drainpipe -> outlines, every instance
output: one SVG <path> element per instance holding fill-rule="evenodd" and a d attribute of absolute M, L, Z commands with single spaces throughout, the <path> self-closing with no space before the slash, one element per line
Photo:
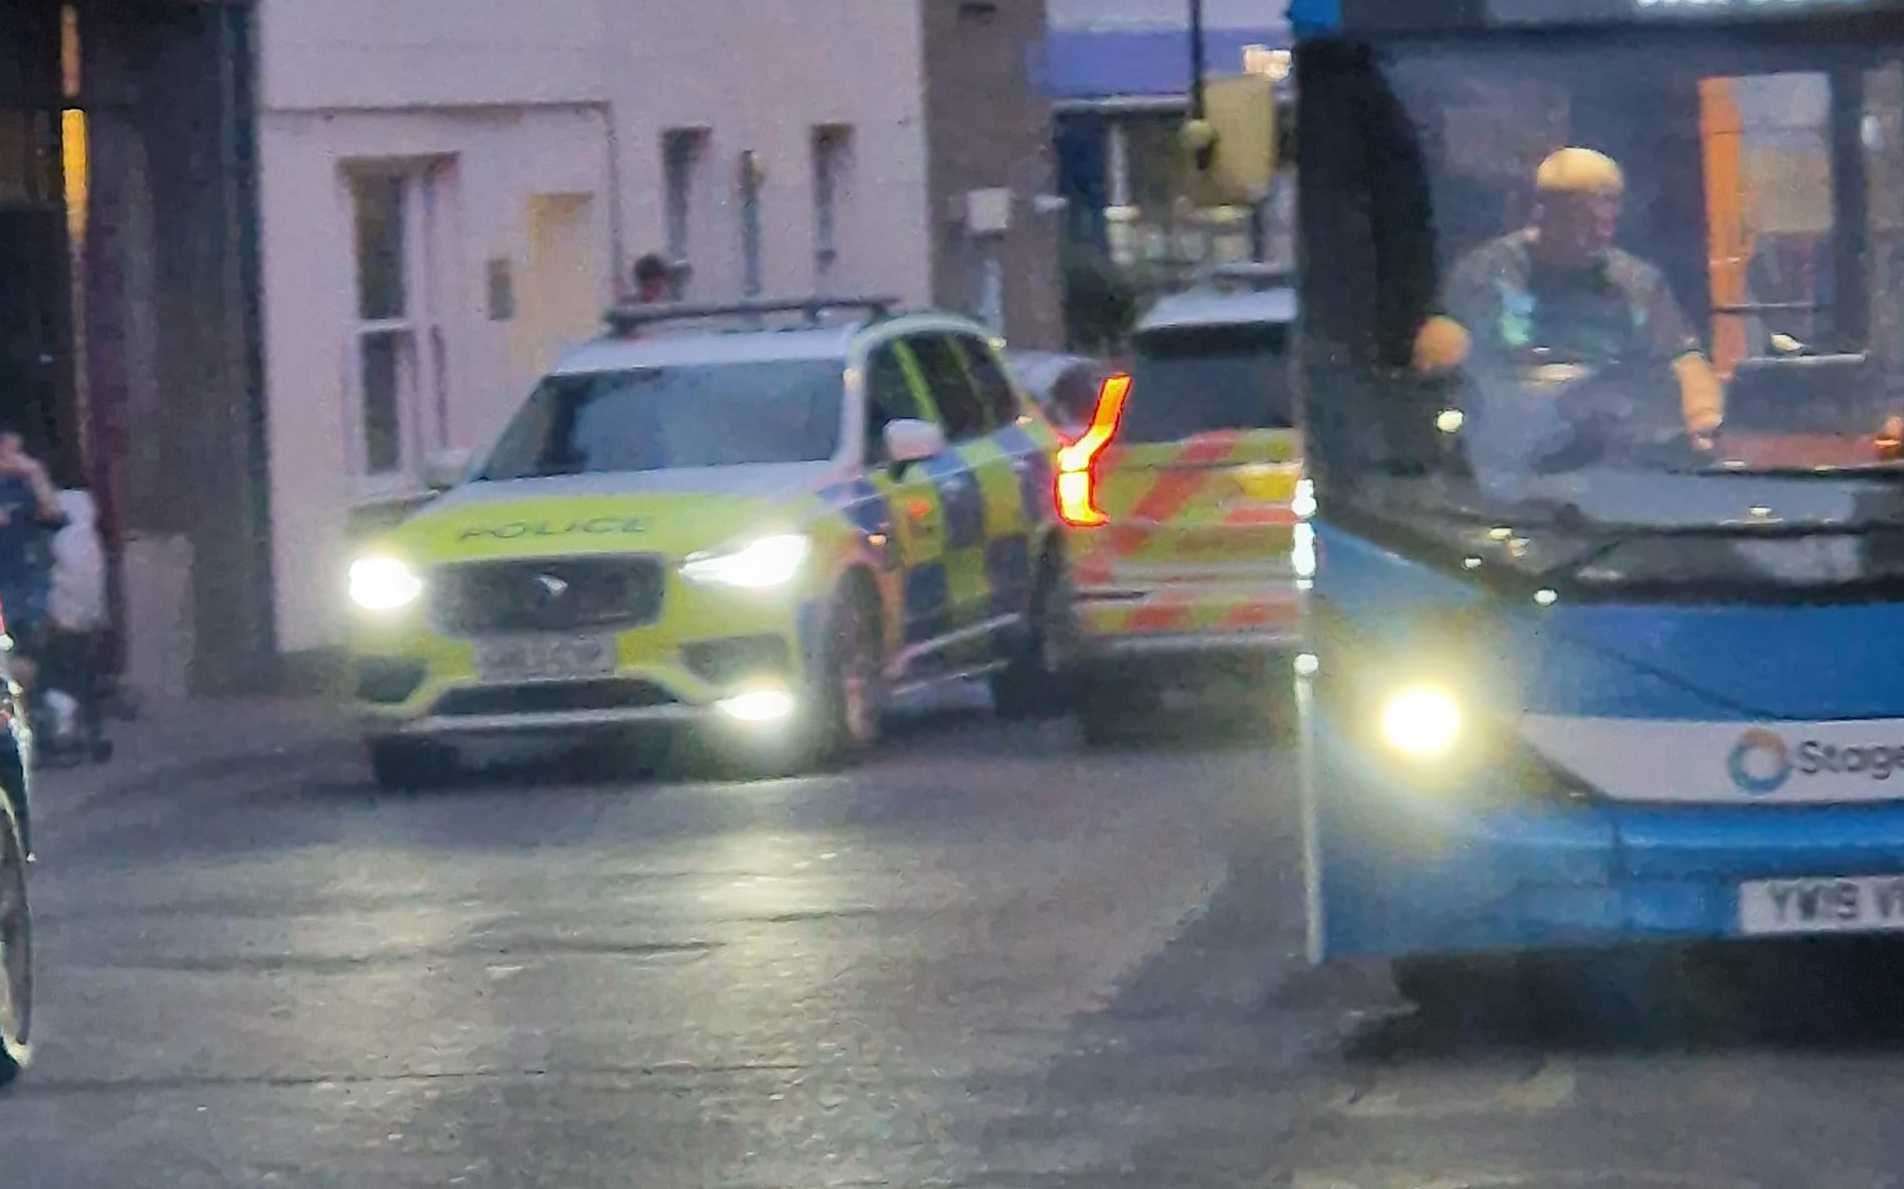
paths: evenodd
<path fill-rule="evenodd" d="M 235 544 L 251 553 L 237 589 L 225 588 L 246 606 L 238 617 L 242 643 L 215 658 L 207 657 L 202 643 L 194 650 L 192 686 L 233 688 L 249 678 L 238 672 L 204 673 L 203 666 L 214 659 L 229 666 L 261 662 L 274 667 L 277 653 L 270 526 L 271 516 L 265 395 L 261 376 L 252 371 L 261 331 L 250 300 L 259 279 L 254 271 L 257 247 L 256 67 L 258 6 L 248 4 L 217 7 L 217 34 L 221 203 L 225 222 L 220 281 L 225 344 L 221 365 L 225 390 L 242 419 L 244 474 L 239 495 L 248 505 L 240 520 L 250 540 Z M 194 546 L 200 573 L 194 587 L 202 592 L 204 553 Z M 200 610 L 206 607 L 201 592 L 193 594 Z M 212 510 L 200 507 L 200 517 Z"/>
<path fill-rule="evenodd" d="M 1190 119 L 1200 121 L 1206 117 L 1205 96 L 1206 54 L 1203 31 L 1203 0 L 1189 0 L 1189 28 L 1191 69 L 1190 92 Z"/>
<path fill-rule="evenodd" d="M 608 170 L 608 211 L 613 277 L 610 297 L 617 300 L 624 294 L 627 281 L 627 266 L 624 232 L 624 198 L 622 190 L 622 164 L 618 127 L 612 101 L 595 105 L 604 123 Z"/>

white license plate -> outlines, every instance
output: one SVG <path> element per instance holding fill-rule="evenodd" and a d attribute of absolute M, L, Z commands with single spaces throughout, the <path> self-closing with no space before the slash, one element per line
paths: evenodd
<path fill-rule="evenodd" d="M 1739 918 L 1742 933 L 1757 935 L 1835 933 L 1904 930 L 1904 875 L 1848 878 L 1809 878 L 1745 882 L 1739 886 Z"/>
<path fill-rule="evenodd" d="M 551 635 L 515 637 L 479 641 L 476 647 L 476 667 L 479 678 L 486 683 L 504 683 L 545 680 L 569 680 L 610 675 L 616 670 L 616 641 L 612 635 Z"/>

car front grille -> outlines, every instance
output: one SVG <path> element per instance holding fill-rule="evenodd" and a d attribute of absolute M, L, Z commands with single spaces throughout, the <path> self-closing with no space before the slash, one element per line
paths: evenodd
<path fill-rule="evenodd" d="M 636 680 L 613 679 L 600 681 L 565 683 L 538 683 L 514 686 L 480 687 L 453 691 L 443 696 L 434 708 L 435 715 L 449 717 L 601 711 L 651 708 L 672 705 L 678 701 L 665 689 L 652 683 Z"/>
<path fill-rule="evenodd" d="M 664 583 L 663 567 L 656 558 L 616 556 L 467 563 L 438 568 L 431 576 L 432 617 L 440 630 L 457 635 L 629 627 L 652 621 L 659 615 Z"/>

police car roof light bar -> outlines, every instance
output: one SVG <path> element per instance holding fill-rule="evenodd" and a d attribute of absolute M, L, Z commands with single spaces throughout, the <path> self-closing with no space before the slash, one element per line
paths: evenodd
<path fill-rule="evenodd" d="M 866 312 L 868 320 L 878 320 L 888 316 L 900 299 L 883 296 L 834 297 L 809 297 L 778 299 L 756 299 L 727 303 L 618 304 L 607 311 L 604 319 L 614 333 L 626 333 L 644 326 L 667 322 L 738 316 L 754 316 L 777 313 L 803 312 L 808 322 L 817 323 L 822 313 L 838 310 L 857 310 Z"/>

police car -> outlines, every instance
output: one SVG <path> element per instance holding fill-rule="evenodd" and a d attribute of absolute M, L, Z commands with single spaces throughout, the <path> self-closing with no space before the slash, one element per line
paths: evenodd
<path fill-rule="evenodd" d="M 1133 334 L 1129 371 L 1106 379 L 1088 429 L 1058 454 L 1060 511 L 1070 530 L 1078 618 L 1079 704 L 1085 735 L 1092 741 L 1116 741 L 1130 720 L 1151 710 L 1167 689 L 1203 687 L 1227 677 L 1270 697 L 1287 687 L 1287 664 L 1299 646 L 1304 587 L 1315 566 L 1312 539 L 1305 518 L 1313 501 L 1304 482 L 1287 353 L 1298 303 L 1288 275 L 1261 265 L 1218 267 L 1188 290 L 1163 297 L 1144 314 Z"/>
<path fill-rule="evenodd" d="M 654 726 L 690 730 L 754 770 L 790 771 L 845 756 L 876 741 L 886 700 L 904 688 L 987 675 L 1000 713 L 1029 716 L 1053 704 L 1069 617 L 1069 584 L 1052 502 L 1054 435 L 1009 382 L 991 337 L 978 323 L 942 313 L 895 314 L 887 301 L 871 299 L 620 308 L 610 313 L 611 332 L 568 355 L 542 382 L 467 479 L 358 555 L 349 567 L 355 693 L 376 778 L 384 786 L 414 786 L 454 769 L 459 742 L 524 732 L 588 733 Z"/>

